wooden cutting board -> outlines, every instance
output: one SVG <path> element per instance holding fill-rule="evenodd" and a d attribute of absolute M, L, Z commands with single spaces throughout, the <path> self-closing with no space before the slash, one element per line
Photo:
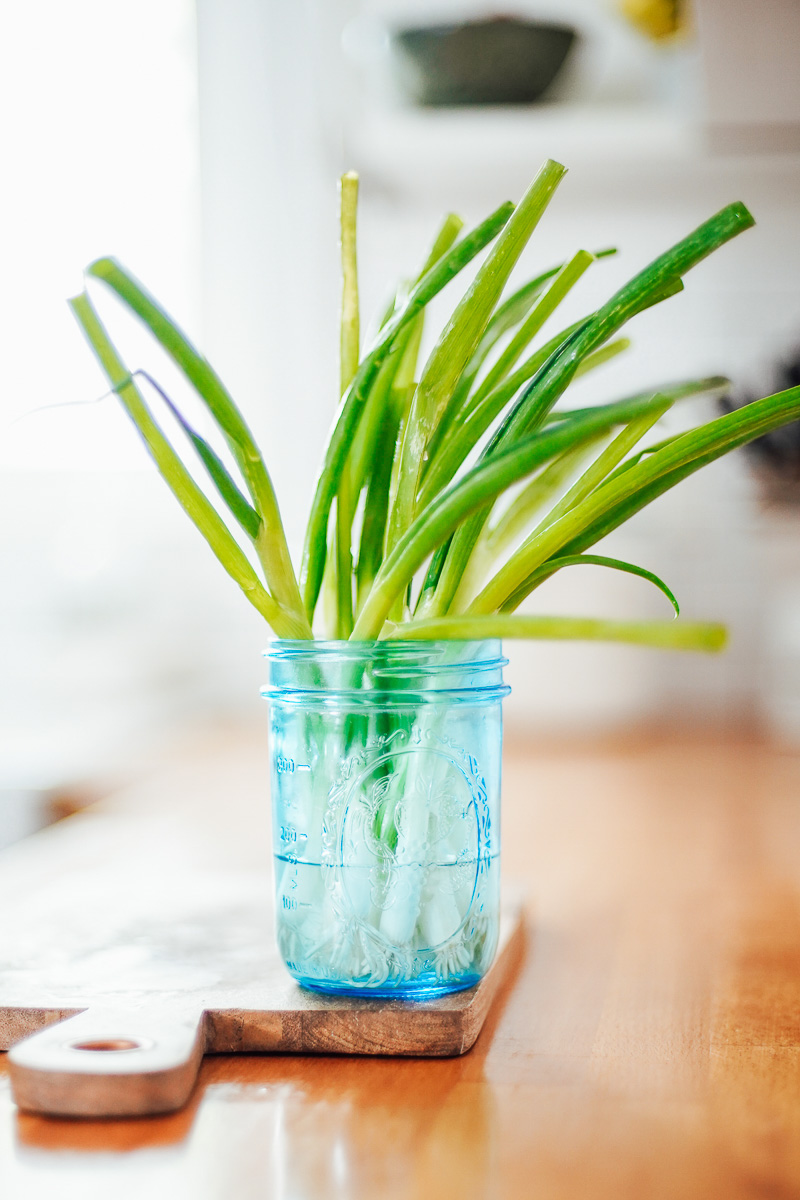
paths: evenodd
<path fill-rule="evenodd" d="M 13 916 L 0 926 L 0 1049 L 8 1049 L 14 1099 L 23 1109 L 43 1113 L 90 1117 L 152 1114 L 176 1109 L 188 1100 L 203 1053 L 270 1052 L 443 1056 L 464 1054 L 476 1040 L 492 1002 L 518 956 L 522 931 L 521 909 L 512 905 L 504 912 L 499 950 L 491 971 L 477 987 L 428 1002 L 327 997 L 300 989 L 283 968 L 274 946 L 269 872 L 217 870 L 182 850 L 181 831 L 156 822 L 78 819 L 78 825 L 40 840 L 35 872 L 16 870 L 25 890 L 13 889 L 13 871 L 1 879 L 0 902 L 9 916 L 10 891 L 14 890 Z M 46 870 L 48 851 L 55 870 Z"/>

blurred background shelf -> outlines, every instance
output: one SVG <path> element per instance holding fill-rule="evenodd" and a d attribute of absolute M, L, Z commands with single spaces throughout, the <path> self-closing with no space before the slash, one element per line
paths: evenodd
<path fill-rule="evenodd" d="M 495 187 L 530 170 L 530 164 L 552 157 L 567 164 L 574 175 L 594 178 L 598 173 L 662 171 L 695 165 L 702 151 L 702 132 L 697 122 L 662 105 L 599 105 L 577 104 L 540 105 L 533 112 L 523 108 L 394 109 L 368 110 L 345 128 L 346 156 L 359 163 L 368 186 L 371 180 L 402 192 L 441 191 L 468 187 L 473 194 L 483 178 Z"/>

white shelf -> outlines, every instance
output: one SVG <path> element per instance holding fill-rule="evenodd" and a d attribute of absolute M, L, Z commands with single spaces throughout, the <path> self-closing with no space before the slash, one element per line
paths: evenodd
<path fill-rule="evenodd" d="M 457 182 L 468 180 L 474 188 L 476 165 L 489 184 L 530 178 L 531 166 L 550 156 L 596 180 L 598 172 L 685 165 L 696 159 L 703 140 L 699 124 L 665 106 L 628 106 L 556 104 L 530 108 L 471 108 L 451 109 L 373 108 L 351 122 L 345 132 L 347 160 L 357 165 L 368 181 L 370 174 L 380 183 L 402 191 L 435 192 L 444 184 L 449 192 Z"/>

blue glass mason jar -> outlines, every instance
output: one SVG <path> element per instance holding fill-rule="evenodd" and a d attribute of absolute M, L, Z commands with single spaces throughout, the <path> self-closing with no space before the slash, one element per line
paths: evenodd
<path fill-rule="evenodd" d="M 502 732 L 501 702 L 510 689 L 503 684 L 501 642 L 486 641 L 274 642 L 267 652 L 271 678 L 263 693 L 270 703 L 272 815 L 278 946 L 289 972 L 304 986 L 330 993 L 423 999 L 475 985 L 490 966 L 497 946 L 499 919 L 500 788 Z"/>

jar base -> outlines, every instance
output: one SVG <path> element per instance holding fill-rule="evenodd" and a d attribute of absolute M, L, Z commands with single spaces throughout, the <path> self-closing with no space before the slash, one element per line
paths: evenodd
<path fill-rule="evenodd" d="M 353 997 L 364 999 L 393 999 L 407 1001 L 426 1001 L 474 987 L 482 977 L 475 972 L 450 982 L 432 977 L 428 979 L 422 978 L 392 985 L 374 986 L 313 980 L 299 975 L 293 975 L 297 982 L 304 988 L 319 994 Z"/>

